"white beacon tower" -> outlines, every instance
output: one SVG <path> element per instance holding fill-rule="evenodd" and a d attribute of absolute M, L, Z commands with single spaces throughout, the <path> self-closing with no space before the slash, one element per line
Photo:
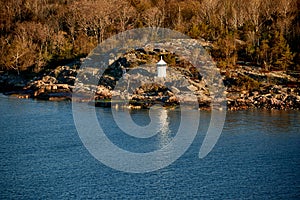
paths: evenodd
<path fill-rule="evenodd" d="M 161 58 L 161 60 L 156 64 L 157 66 L 157 76 L 160 77 L 166 77 L 166 71 L 167 63 L 162 59 L 162 55 Z"/>

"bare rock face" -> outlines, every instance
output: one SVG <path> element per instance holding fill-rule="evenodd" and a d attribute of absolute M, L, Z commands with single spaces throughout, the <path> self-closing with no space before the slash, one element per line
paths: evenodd
<path fill-rule="evenodd" d="M 257 91 L 250 92 L 245 90 L 244 94 L 240 93 L 239 97 L 233 97 L 232 94 L 229 94 L 230 98 L 228 100 L 228 108 L 232 110 L 246 109 L 250 108 L 273 109 L 281 110 L 290 109 L 300 109 L 300 97 L 298 93 L 298 88 L 289 88 L 285 86 L 279 85 L 275 85 L 271 86 L 267 85 L 268 86 L 263 86 Z"/>
<path fill-rule="evenodd" d="M 29 82 L 23 87 L 23 91 L 19 96 L 20 99 L 24 96 L 27 97 L 47 100 L 56 101 L 67 100 L 71 100 L 72 95 L 71 94 L 77 72 L 76 71 L 76 67 L 64 66 L 60 66 L 53 70 L 49 73 L 39 78 L 36 78 Z"/>
<path fill-rule="evenodd" d="M 97 87 L 97 90 L 95 96 L 95 100 L 104 99 L 111 99 L 112 95 L 111 90 L 110 90 L 105 87 L 101 85 Z"/>

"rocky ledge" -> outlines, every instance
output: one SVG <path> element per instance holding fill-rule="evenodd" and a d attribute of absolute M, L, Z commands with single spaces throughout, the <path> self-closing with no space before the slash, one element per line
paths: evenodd
<path fill-rule="evenodd" d="M 0 74 L 0 78 L 1 90 L 5 95 L 12 95 L 18 98 L 34 98 L 44 100 L 56 101 L 67 100 L 72 100 L 72 90 L 74 87 L 75 78 L 77 73 L 76 70 L 78 67 L 78 65 L 74 65 L 72 66 L 60 66 L 53 70 L 49 72 L 39 76 L 34 77 L 33 79 L 29 80 L 23 76 L 19 75 L 4 73 Z"/>

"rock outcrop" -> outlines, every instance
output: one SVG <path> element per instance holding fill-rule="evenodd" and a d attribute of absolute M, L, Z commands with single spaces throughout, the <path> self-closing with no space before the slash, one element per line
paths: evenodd
<path fill-rule="evenodd" d="M 18 75 L 19 79 L 13 78 L 5 80 L 6 76 L 0 76 L 0 83 L 1 81 L 8 85 L 13 85 L 12 91 L 5 91 L 5 94 L 13 94 L 19 98 L 33 98 L 54 101 L 67 100 L 71 100 L 72 96 L 71 94 L 74 87 L 75 78 L 77 74 L 76 69 L 78 68 L 77 64 L 72 66 L 60 66 L 50 72 L 38 77 L 36 77 L 31 80 L 27 80 Z"/>

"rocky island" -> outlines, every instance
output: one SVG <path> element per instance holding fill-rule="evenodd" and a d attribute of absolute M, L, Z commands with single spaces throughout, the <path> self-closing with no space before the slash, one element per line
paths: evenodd
<path fill-rule="evenodd" d="M 121 97 L 125 95 L 125 89 L 115 88 L 117 83 L 121 78 L 125 80 L 147 80 L 147 75 L 139 73 L 135 74 L 130 74 L 131 70 L 140 65 L 150 63 L 154 64 L 159 61 L 160 55 L 164 58 L 168 64 L 169 69 L 177 73 L 171 73 L 166 78 L 166 82 L 173 81 L 173 85 L 168 87 L 158 82 L 145 81 L 135 83 L 140 86 L 131 92 L 129 99 L 129 108 L 148 108 L 154 104 L 158 103 L 165 107 L 175 107 L 181 104 L 178 97 L 183 94 L 189 92 L 195 95 L 199 104 L 199 108 L 207 110 L 211 109 L 211 101 L 210 92 L 205 80 L 199 72 L 192 65 L 173 53 L 162 50 L 141 48 L 127 53 L 123 56 L 117 59 L 112 61 L 102 75 L 97 86 L 90 86 L 89 90 L 95 91 L 95 95 L 93 99 L 85 99 L 85 101 L 95 102 L 95 106 L 110 106 L 112 97 L 117 96 Z M 259 67 L 246 65 L 246 63 L 242 63 L 235 68 L 219 69 L 226 91 L 227 108 L 230 110 L 235 110 L 259 108 L 264 109 L 277 109 L 281 110 L 290 109 L 300 109 L 300 84 L 299 75 L 295 74 L 288 74 L 282 71 L 266 71 Z M 0 77 L 1 92 L 7 95 L 12 95 L 18 98 L 32 98 L 51 101 L 72 100 L 72 92 L 76 78 L 77 72 L 83 60 L 79 60 L 63 66 L 59 66 L 54 69 L 29 79 L 23 76 L 1 72 Z M 174 81 L 180 77 L 179 81 Z"/>

